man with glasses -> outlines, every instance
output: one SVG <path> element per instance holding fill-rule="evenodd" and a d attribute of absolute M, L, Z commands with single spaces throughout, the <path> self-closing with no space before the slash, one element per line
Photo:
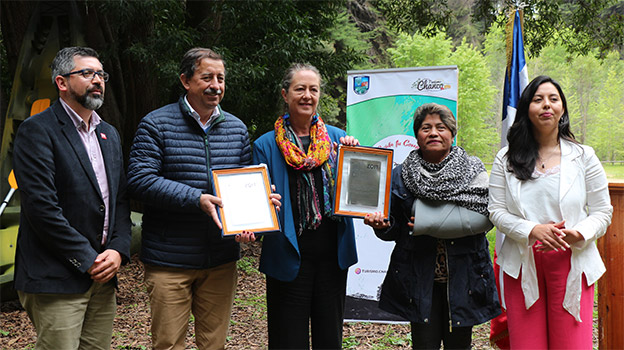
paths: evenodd
<path fill-rule="evenodd" d="M 101 119 L 95 110 L 102 106 L 108 74 L 104 72 L 96 51 L 85 47 L 68 47 L 59 51 L 52 64 L 52 78 L 60 97 L 51 107 L 25 120 L 19 127 L 14 143 L 13 163 L 21 199 L 21 214 L 16 253 L 14 282 L 20 299 L 37 331 L 36 349 L 110 349 L 113 321 L 116 310 L 115 290 L 117 273 L 122 262 L 128 261 L 131 236 L 131 229 L 120 138 L 115 128 Z"/>

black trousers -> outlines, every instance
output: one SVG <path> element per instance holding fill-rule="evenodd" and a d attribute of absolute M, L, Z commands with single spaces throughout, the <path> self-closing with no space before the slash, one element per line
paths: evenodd
<path fill-rule="evenodd" d="M 341 349 L 345 299 L 347 271 L 340 269 L 335 259 L 306 259 L 302 260 L 298 276 L 291 282 L 283 282 L 267 276 L 267 304 L 269 349 L 310 349 L 310 332 L 312 340 L 312 349 Z"/>
<path fill-rule="evenodd" d="M 434 282 L 431 311 L 428 323 L 411 323 L 412 345 L 412 349 L 440 349 L 441 342 L 443 342 L 445 350 L 452 349 L 470 349 L 472 337 L 472 326 L 466 327 L 452 327 L 452 332 L 449 323 L 449 312 L 447 294 L 447 284 Z"/>

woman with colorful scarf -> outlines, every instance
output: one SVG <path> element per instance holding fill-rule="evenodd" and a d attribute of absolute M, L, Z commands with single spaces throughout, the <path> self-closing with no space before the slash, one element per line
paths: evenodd
<path fill-rule="evenodd" d="M 383 240 L 396 242 L 382 289 L 379 305 L 381 309 L 403 317 L 411 322 L 412 343 L 413 349 L 439 349 L 442 342 L 445 349 L 471 349 L 472 326 L 488 321 L 501 312 L 495 284 L 494 274 L 485 234 L 492 226 L 488 219 L 488 176 L 483 164 L 477 157 L 469 156 L 461 147 L 451 146 L 457 130 L 455 118 L 447 107 L 432 102 L 419 107 L 414 114 L 414 131 L 420 149 L 411 152 L 404 162 L 393 170 L 390 218 L 384 218 L 381 213 L 366 216 L 364 222 L 374 228 L 377 236 Z"/>
<path fill-rule="evenodd" d="M 334 192 L 336 165 L 336 152 L 338 143 L 355 145 L 359 142 L 338 128 L 326 125 L 317 113 L 317 106 L 321 91 L 321 78 L 317 68 L 308 64 L 294 64 L 288 70 L 283 80 L 281 93 L 286 105 L 286 113 L 276 119 L 274 131 L 268 132 L 255 141 L 253 151 L 254 163 L 266 164 L 277 193 L 281 193 L 283 205 L 279 214 L 281 233 L 263 237 L 260 271 L 266 274 L 269 349 L 309 349 L 310 332 L 312 336 L 312 346 L 316 349 L 340 349 L 342 345 L 343 314 L 346 289 L 347 268 L 357 262 L 353 223 L 351 219 L 332 215 L 332 197 Z"/>

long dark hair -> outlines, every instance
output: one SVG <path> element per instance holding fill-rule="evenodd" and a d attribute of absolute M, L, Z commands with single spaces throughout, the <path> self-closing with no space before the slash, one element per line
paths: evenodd
<path fill-rule="evenodd" d="M 508 142 L 507 163 L 509 170 L 520 180 L 527 180 L 532 178 L 533 171 L 535 167 L 536 161 L 539 156 L 538 149 L 539 146 L 534 136 L 531 122 L 528 114 L 529 106 L 539 86 L 545 83 L 552 83 L 558 90 L 564 110 L 564 112 L 559 121 L 558 130 L 558 138 L 567 140 L 574 143 L 578 143 L 570 129 L 570 123 L 566 99 L 561 87 L 556 81 L 549 77 L 541 75 L 533 79 L 524 90 L 521 95 L 518 104 L 517 114 L 513 123 L 509 130 L 507 137 Z"/>

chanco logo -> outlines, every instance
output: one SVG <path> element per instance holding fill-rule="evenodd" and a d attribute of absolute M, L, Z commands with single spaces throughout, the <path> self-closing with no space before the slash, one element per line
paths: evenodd
<path fill-rule="evenodd" d="M 441 80 L 434 80 L 427 78 L 423 78 L 419 79 L 412 83 L 411 88 L 420 91 L 441 91 L 451 89 L 451 84 L 446 84 Z"/>

